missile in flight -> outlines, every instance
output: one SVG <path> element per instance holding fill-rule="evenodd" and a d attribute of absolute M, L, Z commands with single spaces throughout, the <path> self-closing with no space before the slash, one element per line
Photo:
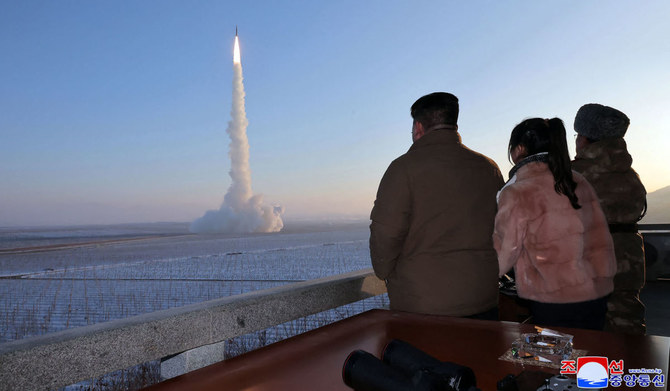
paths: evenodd
<path fill-rule="evenodd" d="M 237 28 L 237 25 L 236 28 L 236 33 L 234 43 L 234 49 L 233 62 L 236 63 L 241 63 L 240 57 L 239 40 Z"/>

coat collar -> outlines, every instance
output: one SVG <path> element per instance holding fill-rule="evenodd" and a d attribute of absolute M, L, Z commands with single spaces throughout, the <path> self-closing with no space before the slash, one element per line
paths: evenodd
<path fill-rule="evenodd" d="M 461 137 L 457 130 L 450 126 L 443 125 L 432 128 L 423 136 L 420 139 L 413 143 L 409 150 L 410 151 L 426 146 L 440 144 L 461 144 Z"/>
<path fill-rule="evenodd" d="M 525 158 L 513 167 L 509 174 L 509 179 L 501 189 L 496 193 L 496 201 L 499 202 L 500 196 L 503 190 L 507 187 L 516 183 L 519 178 L 524 179 L 528 177 L 543 173 L 549 170 L 547 162 L 548 160 L 548 153 L 545 152 L 529 156 Z"/>
<path fill-rule="evenodd" d="M 632 162 L 632 158 L 628 152 L 626 143 L 623 138 L 617 138 L 613 139 L 605 139 L 589 144 L 579 151 L 575 157 L 575 161 L 582 160 L 592 161 L 596 166 L 600 167 L 605 171 L 624 171 L 630 169 Z"/>
<path fill-rule="evenodd" d="M 527 157 L 522 160 L 518 163 L 510 170 L 509 175 L 510 178 L 514 177 L 515 173 L 522 167 L 530 163 L 537 162 L 541 162 L 546 163 L 549 157 L 547 152 L 542 152 Z"/>

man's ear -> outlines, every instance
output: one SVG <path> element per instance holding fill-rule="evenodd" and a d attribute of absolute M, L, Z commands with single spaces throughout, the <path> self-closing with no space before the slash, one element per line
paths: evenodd
<path fill-rule="evenodd" d="M 419 139 L 424 135 L 425 135 L 425 129 L 423 125 L 419 122 L 418 121 L 414 123 L 414 141 L 418 140 Z"/>

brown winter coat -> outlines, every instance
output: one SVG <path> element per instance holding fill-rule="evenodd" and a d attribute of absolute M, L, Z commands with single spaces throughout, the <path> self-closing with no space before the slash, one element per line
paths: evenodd
<path fill-rule="evenodd" d="M 427 133 L 413 144 L 409 151 L 392 162 L 381 180 L 371 218 L 370 253 L 376 276 L 387 281 L 391 309 L 405 311 L 456 316 L 466 316 L 496 308 L 498 295 L 497 280 L 498 268 L 491 236 L 496 209 L 496 193 L 504 183 L 497 165 L 490 159 L 469 149 L 462 144 L 457 131 L 438 128 Z"/>
<path fill-rule="evenodd" d="M 507 186 L 501 191 L 495 225 L 494 242 L 498 255 L 500 274 L 505 273 L 514 267 L 518 293 L 520 297 L 546 303 L 575 303 L 603 297 L 613 291 L 613 276 L 617 270 L 612 241 L 605 218 L 593 189 L 580 173 L 572 172 L 577 185 L 575 192 L 582 208 L 574 209 L 565 195 L 558 194 L 554 189 L 554 178 L 547 164 L 542 162 L 532 162 L 518 169 L 515 182 Z"/>

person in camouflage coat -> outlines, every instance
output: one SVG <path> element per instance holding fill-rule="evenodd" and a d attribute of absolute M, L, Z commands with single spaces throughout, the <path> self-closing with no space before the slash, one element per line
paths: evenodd
<path fill-rule="evenodd" d="M 637 229 L 637 223 L 646 210 L 646 191 L 637 174 L 631 166 L 632 160 L 623 137 L 629 125 L 629 119 L 625 114 L 613 108 L 597 104 L 587 104 L 580 108 L 575 119 L 574 128 L 578 135 L 576 141 L 576 156 L 571 168 L 583 175 L 595 189 L 609 225 L 614 244 L 617 261 L 617 273 L 614 280 L 614 291 L 608 301 L 607 323 L 604 330 L 632 334 L 644 334 L 646 330 L 644 315 L 646 310 L 640 299 L 640 292 L 645 282 L 645 261 L 643 240 Z"/>

